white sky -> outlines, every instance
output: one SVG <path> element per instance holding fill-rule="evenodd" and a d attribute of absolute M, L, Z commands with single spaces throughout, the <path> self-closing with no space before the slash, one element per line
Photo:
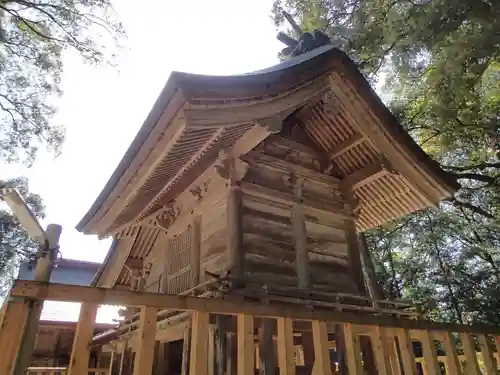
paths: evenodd
<path fill-rule="evenodd" d="M 62 224 L 61 250 L 64 257 L 92 261 L 103 261 L 111 241 L 98 241 L 94 236 L 84 236 L 73 228 L 87 211 L 111 175 L 148 113 L 172 70 L 211 74 L 234 74 L 264 68 L 277 62 L 277 53 L 283 47 L 275 38 L 276 30 L 270 18 L 272 0 L 190 0 L 182 2 L 169 0 L 141 0 L 140 4 L 129 0 L 118 0 L 115 5 L 128 34 L 128 50 L 120 59 L 118 69 L 105 66 L 94 67 L 85 65 L 72 55 L 65 58 L 65 69 L 62 82 L 64 94 L 56 121 L 66 126 L 67 136 L 62 155 L 55 159 L 49 155 L 41 155 L 33 167 L 28 169 L 15 165 L 1 166 L 3 179 L 23 175 L 29 178 L 31 192 L 41 193 L 47 208 L 47 222 Z"/>
<path fill-rule="evenodd" d="M 23 175 L 28 177 L 31 191 L 41 194 L 47 207 L 46 223 L 58 223 L 64 227 L 60 242 L 63 257 L 102 262 L 110 244 L 110 240 L 100 241 L 95 238 L 78 233 L 74 227 L 87 211 L 111 175 L 148 113 L 172 70 L 219 75 L 242 73 L 267 67 L 277 62 L 277 54 L 284 46 L 274 38 L 277 31 L 270 18 L 272 0 L 189 0 L 181 2 L 170 0 L 117 0 L 115 6 L 128 34 L 127 50 L 120 58 L 118 69 L 105 66 L 94 67 L 85 65 L 72 53 L 64 59 L 65 69 L 62 82 L 64 92 L 56 122 L 65 125 L 67 135 L 62 154 L 55 161 L 51 155 L 42 154 L 32 168 L 28 169 L 15 165 L 0 165 L 2 179 Z M 66 319 L 73 320 L 78 313 L 78 305 L 65 310 Z M 54 315 L 54 310 L 43 315 Z"/>

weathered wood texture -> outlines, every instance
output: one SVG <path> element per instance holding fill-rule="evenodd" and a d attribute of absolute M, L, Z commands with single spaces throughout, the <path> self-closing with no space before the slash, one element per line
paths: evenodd
<path fill-rule="evenodd" d="M 244 266 L 246 277 L 261 283 L 299 286 L 296 250 L 298 232 L 293 229 L 292 218 L 293 206 L 301 205 L 305 221 L 306 243 L 310 286 L 317 289 L 325 288 L 341 292 L 358 293 L 359 289 L 351 275 L 348 248 L 346 240 L 345 220 L 353 220 L 341 199 L 338 189 L 338 180 L 321 172 L 320 158 L 314 150 L 279 137 L 272 137 L 243 158 L 249 165 L 249 169 L 241 185 L 243 193 L 243 242 L 245 262 Z M 299 178 L 303 180 L 300 201 L 294 194 L 294 182 Z"/>

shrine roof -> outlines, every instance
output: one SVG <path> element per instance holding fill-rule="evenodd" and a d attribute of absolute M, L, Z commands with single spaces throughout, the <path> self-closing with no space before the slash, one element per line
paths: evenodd
<path fill-rule="evenodd" d="M 383 103 L 357 68 L 355 63 L 343 52 L 330 46 L 323 46 L 287 60 L 271 67 L 241 75 L 223 76 L 211 76 L 177 72 L 172 73 L 144 123 L 109 180 L 89 210 L 77 225 L 79 231 L 107 236 L 125 224 L 141 220 L 162 207 L 186 189 L 202 171 L 215 161 L 220 151 L 232 147 L 238 147 L 240 156 L 281 128 L 283 119 L 292 114 L 307 125 L 305 131 L 325 152 L 335 155 L 337 148 L 350 142 L 349 152 L 331 158 L 339 167 L 340 178 L 352 177 L 354 173 L 362 173 L 361 168 L 380 163 L 382 156 L 403 177 L 378 181 L 368 186 L 359 186 L 358 197 L 363 205 L 369 200 L 386 203 L 379 192 L 397 188 L 404 193 L 410 191 L 412 196 L 389 209 L 387 215 L 379 214 L 380 208 L 374 209 L 361 220 L 360 229 L 366 229 L 391 219 L 436 203 L 452 195 L 458 188 L 457 182 L 420 148 Z M 325 97 L 330 97 L 328 113 Z"/>

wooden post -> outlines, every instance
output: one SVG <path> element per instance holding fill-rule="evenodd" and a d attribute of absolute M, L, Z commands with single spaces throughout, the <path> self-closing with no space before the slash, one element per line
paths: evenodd
<path fill-rule="evenodd" d="M 369 253 L 368 247 L 364 233 L 360 233 L 358 237 L 358 243 L 359 247 L 361 264 L 367 287 L 369 295 L 375 308 L 378 307 L 378 301 L 382 299 L 382 292 L 379 286 L 376 281 L 376 276 L 374 268 L 373 261 Z"/>
<path fill-rule="evenodd" d="M 498 375 L 497 369 L 494 356 L 493 357 L 493 352 L 487 335 L 481 334 L 476 336 L 477 337 L 480 348 L 482 354 L 485 371 L 486 375 Z"/>
<path fill-rule="evenodd" d="M 349 375 L 363 375 L 363 369 L 361 355 L 361 348 L 359 340 L 359 336 L 352 324 L 347 323 L 343 325 L 345 347 L 346 351 L 347 363 Z"/>
<path fill-rule="evenodd" d="M 215 340 L 215 375 L 226 375 L 226 366 L 227 364 L 225 359 L 227 352 L 226 345 L 227 347 L 226 333 L 225 335 L 229 317 L 225 316 L 217 315 L 215 317 L 214 342 Z"/>
<path fill-rule="evenodd" d="M 93 328 L 98 308 L 98 304 L 86 303 L 82 303 L 80 310 L 80 314 L 76 329 L 72 348 L 71 357 L 68 369 L 68 375 L 88 375 L 90 350 L 93 332 Z"/>
<path fill-rule="evenodd" d="M 33 301 L 28 315 L 18 353 L 14 373 L 16 375 L 25 375 L 26 370 L 31 363 L 31 359 L 38 330 L 38 325 L 43 307 L 43 301 Z M 47 243 L 42 245 L 45 252 L 43 257 L 38 258 L 35 270 L 34 280 L 49 282 L 51 273 L 53 268 L 53 264 L 57 254 L 59 240 L 62 230 L 62 226 L 55 224 L 49 224 L 45 231 Z"/>
<path fill-rule="evenodd" d="M 193 312 L 192 321 L 192 326 L 190 359 L 189 374 L 192 375 L 206 375 L 207 371 L 207 355 L 209 320 L 209 313 Z"/>
<path fill-rule="evenodd" d="M 200 282 L 200 258 L 201 236 L 201 218 L 198 214 L 193 220 L 192 227 L 191 238 L 190 245 L 191 243 L 190 256 L 191 278 L 191 287 L 196 287 Z"/>
<path fill-rule="evenodd" d="M 378 375 L 387 375 L 392 374 L 391 370 L 391 366 L 389 360 L 390 355 L 389 354 L 387 344 L 387 337 L 385 328 L 380 327 L 376 326 L 371 336 L 373 353 L 374 353 L 375 361 Z"/>
<path fill-rule="evenodd" d="M 181 371 L 181 375 L 187 375 L 189 370 L 189 361 L 191 342 L 192 320 L 192 316 L 191 316 L 187 325 L 184 331 L 183 340 L 182 356 Z"/>
<path fill-rule="evenodd" d="M 466 361 L 464 372 L 468 375 L 480 375 L 481 373 L 479 366 L 475 349 L 474 341 L 469 333 L 461 333 L 460 336 Z"/>
<path fill-rule="evenodd" d="M 215 375 L 215 329 L 213 325 L 210 325 L 209 329 L 208 346 L 207 352 L 208 356 L 208 366 L 207 375 Z"/>
<path fill-rule="evenodd" d="M 457 355 L 457 351 L 453 336 L 451 332 L 447 332 L 443 334 L 442 340 L 445 351 L 446 361 L 446 374 L 452 374 L 461 375 L 462 373 L 460 362 Z"/>
<path fill-rule="evenodd" d="M 298 280 L 298 287 L 306 289 L 309 287 L 310 276 L 309 273 L 309 261 L 307 247 L 307 235 L 305 222 L 304 209 L 302 202 L 303 194 L 303 189 L 304 179 L 298 179 L 295 181 L 294 194 L 295 201 L 292 207 L 292 213 L 291 217 L 293 233 L 293 238 L 296 255 L 296 264 Z"/>
<path fill-rule="evenodd" d="M 276 351 L 273 339 L 273 335 L 275 331 L 275 320 L 268 318 L 262 318 L 261 320 L 259 332 L 259 371 L 260 375 L 274 375 L 276 371 Z"/>
<path fill-rule="evenodd" d="M 243 273 L 243 263 L 242 234 L 241 191 L 238 186 L 230 186 L 227 201 L 227 231 L 228 241 L 227 245 L 228 257 L 228 268 L 230 271 L 232 276 L 237 280 L 241 280 Z"/>
<path fill-rule="evenodd" d="M 426 370 L 428 374 L 440 374 L 440 368 L 437 357 L 436 347 L 434 339 L 429 331 L 425 330 L 421 332 L 421 341 Z"/>
<path fill-rule="evenodd" d="M 134 362 L 134 375 L 138 375 L 151 374 L 153 366 L 157 317 L 157 309 L 150 307 L 141 307 L 138 331 L 139 329 L 139 339 Z"/>
<path fill-rule="evenodd" d="M 288 318 L 281 318 L 281 317 L 277 319 L 277 340 L 278 362 L 280 375 L 295 375 L 294 347 L 293 340 L 293 323 L 292 319 Z"/>
<path fill-rule="evenodd" d="M 327 324 L 324 322 L 313 320 L 312 323 L 312 329 L 314 352 L 314 373 L 321 375 L 330 375 L 332 374 L 330 354 L 329 352 L 328 337 Z"/>
<path fill-rule="evenodd" d="M 412 342 L 410 337 L 409 330 L 400 328 L 401 329 L 397 329 L 397 334 L 400 350 L 403 368 L 405 375 L 417 375 L 417 371 L 415 359 Z"/>
<path fill-rule="evenodd" d="M 351 274 L 358 289 L 360 294 L 365 295 L 365 286 L 360 255 L 359 243 L 358 238 L 356 225 L 354 219 L 349 220 L 345 220 L 344 222 L 346 234 L 346 238 L 348 249 L 348 254 L 349 266 L 351 270 Z"/>
<path fill-rule="evenodd" d="M 6 304 L 3 314 L 3 318 L 0 327 L 0 374 L 11 375 L 14 368 L 17 354 L 21 343 L 22 335 L 29 311 L 29 305 L 33 302 L 21 300 L 9 300 Z"/>
<path fill-rule="evenodd" d="M 237 344 L 238 350 L 237 375 L 254 375 L 255 360 L 254 337 L 254 319 L 252 315 L 240 314 L 237 317 Z"/>

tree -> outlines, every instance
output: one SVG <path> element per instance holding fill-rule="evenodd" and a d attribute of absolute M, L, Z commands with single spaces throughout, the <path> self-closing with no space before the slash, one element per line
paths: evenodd
<path fill-rule="evenodd" d="M 410 298 L 419 301 L 430 298 L 437 299 L 439 309 L 433 312 L 435 319 L 455 321 L 498 323 L 500 268 L 500 87 L 500 1 L 452 0 L 275 0 L 273 14 L 277 25 L 282 22 L 281 9 L 289 10 L 306 30 L 318 28 L 330 35 L 334 43 L 356 61 L 367 78 L 373 82 L 382 78 L 386 81 L 383 94 L 393 112 L 424 150 L 436 159 L 463 186 L 455 196 L 436 210 L 427 210 L 369 232 L 368 239 L 381 285 L 388 296 Z"/>
<path fill-rule="evenodd" d="M 122 25 L 115 19 L 110 0 L 1 0 L 0 8 L 0 161 L 19 161 L 29 164 L 33 162 L 40 147 L 44 147 L 54 152 L 59 153 L 64 136 L 63 128 L 51 122 L 56 110 L 57 99 L 61 92 L 60 84 L 63 67 L 63 55 L 66 50 L 74 50 L 86 61 L 91 63 L 112 62 L 116 49 L 124 35 Z"/>
<path fill-rule="evenodd" d="M 38 242 L 32 240 L 21 226 L 17 218 L 13 215 L 5 204 L 0 201 L 0 299 L 4 298 L 10 287 L 13 279 L 17 276 L 16 274 L 20 262 L 30 260 L 35 254 L 39 248 Z M 42 200 L 40 196 L 36 194 L 30 193 L 27 179 L 23 178 L 17 178 L 2 183 L 0 187 L 10 187 L 17 188 L 34 214 L 39 219 L 43 219 L 45 215 L 45 208 Z"/>

